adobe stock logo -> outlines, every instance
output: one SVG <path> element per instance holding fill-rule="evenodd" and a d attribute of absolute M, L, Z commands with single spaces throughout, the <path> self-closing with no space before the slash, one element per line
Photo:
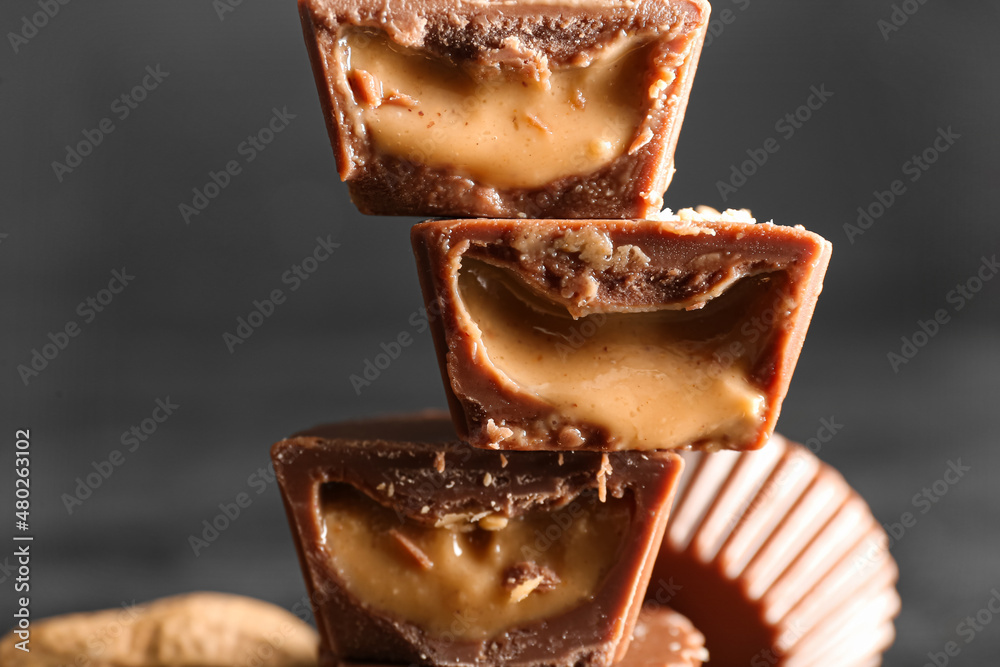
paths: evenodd
<path fill-rule="evenodd" d="M 348 378 L 357 396 L 361 395 L 363 389 L 372 385 L 390 365 L 402 355 L 404 349 L 408 348 L 416 340 L 409 330 L 400 330 L 391 340 L 381 342 L 379 346 L 380 351 L 373 356 L 364 359 L 360 373 L 351 374 Z M 431 323 L 441 314 L 441 305 L 439 300 L 435 300 L 428 309 L 421 308 L 411 313 L 407 320 L 414 334 L 421 334 L 429 328 Z"/>
<path fill-rule="evenodd" d="M 912 334 L 899 337 L 901 344 L 897 351 L 891 349 L 887 354 L 887 360 L 892 372 L 898 374 L 901 367 L 913 360 L 941 331 L 943 326 L 952 321 L 953 315 L 966 307 L 1000 271 L 1000 264 L 995 253 L 990 257 L 982 256 L 977 270 L 967 279 L 956 284 L 945 296 L 946 303 L 950 305 L 951 309 L 939 308 L 927 319 L 919 319 Z"/>
<path fill-rule="evenodd" d="M 165 422 L 180 408 L 180 404 L 173 403 L 169 395 L 163 398 L 157 398 L 149 415 L 122 433 L 119 440 L 124 449 L 112 449 L 103 460 L 91 462 L 91 469 L 86 474 L 75 478 L 76 485 L 72 493 L 66 492 L 62 494 L 61 499 L 69 515 L 73 514 L 76 508 L 80 507 L 125 463 L 128 454 L 133 453 L 156 433 L 160 426 Z"/>
<path fill-rule="evenodd" d="M 20 29 L 16 32 L 8 32 L 7 36 L 14 53 L 18 54 L 22 46 L 28 44 L 31 39 L 38 35 L 40 30 L 46 27 L 49 23 L 60 11 L 62 6 L 67 5 L 71 0 L 40 0 L 36 3 L 40 11 L 22 17 Z"/>
<path fill-rule="evenodd" d="M 948 641 L 942 646 L 940 651 L 932 651 L 926 653 L 928 660 L 922 667 L 946 667 L 951 663 L 953 658 L 958 657 L 965 645 L 972 643 L 980 633 L 984 632 L 996 617 L 1000 617 L 1000 591 L 995 587 L 989 591 L 990 596 L 981 608 L 962 619 L 955 628 L 955 634 L 963 640 L 963 645 L 953 640 Z"/>
<path fill-rule="evenodd" d="M 721 36 L 728 26 L 735 22 L 738 15 L 732 8 L 727 7 L 722 9 L 717 13 L 714 11 L 708 26 L 705 40 L 703 48 L 707 49 L 714 43 L 715 39 Z M 751 6 L 751 0 L 731 0 L 731 4 L 735 5 L 740 12 L 746 11 Z"/>
<path fill-rule="evenodd" d="M 340 244 L 332 241 L 332 235 L 316 238 L 317 244 L 308 255 L 298 262 L 294 264 L 281 274 L 281 283 L 290 286 L 287 292 L 281 288 L 274 288 L 261 300 L 255 299 L 252 303 L 253 307 L 246 316 L 237 316 L 235 330 L 223 332 L 222 339 L 230 354 L 234 353 L 238 346 L 248 341 L 253 334 L 275 313 L 278 307 L 286 303 L 289 293 L 295 292 L 331 257 L 334 250 L 340 247 Z"/>
<path fill-rule="evenodd" d="M 238 7 L 242 5 L 243 0 L 213 0 L 212 5 L 220 22 L 225 20 L 227 14 L 235 12 Z"/>
<path fill-rule="evenodd" d="M 858 207 L 856 223 L 843 223 L 843 229 L 849 242 L 853 245 L 857 239 L 878 222 L 908 191 L 908 183 L 917 183 L 955 144 L 962 136 L 949 127 L 938 127 L 936 136 L 923 150 L 914 154 L 900 166 L 900 175 L 908 178 L 904 181 L 901 177 L 893 180 L 884 191 L 877 189 L 872 192 L 873 199 L 865 205 Z"/>
<path fill-rule="evenodd" d="M 917 13 L 928 0 L 904 0 L 899 4 L 891 4 L 892 10 L 887 19 L 879 19 L 876 24 L 885 42 L 888 42 L 892 34 L 899 31 L 908 22 L 911 17 Z"/>
<path fill-rule="evenodd" d="M 75 319 L 70 319 L 54 333 L 50 330 L 47 335 L 48 341 L 31 349 L 29 362 L 20 364 L 15 368 L 21 380 L 26 387 L 66 350 L 72 339 L 78 337 L 84 327 Z M 113 270 L 106 288 L 101 289 L 93 295 L 86 298 L 78 304 L 75 311 L 82 319 L 83 325 L 92 323 L 136 277 L 128 273 L 126 267 L 120 270 Z"/>
<path fill-rule="evenodd" d="M 727 202 L 731 195 L 735 194 L 768 163 L 772 155 L 778 153 L 782 145 L 778 138 L 772 136 L 763 141 L 759 147 L 746 149 L 747 159 L 737 164 L 731 164 L 729 177 L 725 180 L 717 180 L 716 187 L 722 202 Z M 827 89 L 825 84 L 811 86 L 808 95 L 803 103 L 791 111 L 778 118 L 774 124 L 774 129 L 784 141 L 789 141 L 811 120 L 818 111 L 822 109 L 835 94 Z"/>
<path fill-rule="evenodd" d="M 62 162 L 53 159 L 51 166 L 58 182 L 62 183 L 66 176 L 82 165 L 85 158 L 92 154 L 117 127 L 110 116 L 105 116 L 92 127 L 81 130 L 81 138 L 74 143 L 65 145 L 65 154 Z M 111 101 L 109 111 L 121 122 L 126 120 L 170 74 L 162 69 L 160 63 L 155 66 L 146 66 L 144 75 L 134 86 Z"/>
<path fill-rule="evenodd" d="M 248 491 L 241 491 L 234 496 L 231 502 L 224 501 L 218 504 L 219 512 L 201 522 L 201 533 L 191 533 L 188 537 L 188 544 L 195 556 L 199 556 L 201 552 L 208 548 L 230 527 L 236 522 L 246 509 L 252 505 L 256 497 L 264 493 L 277 479 L 273 464 L 268 463 L 266 467 L 260 467 L 246 478 L 246 486 L 255 492 L 252 496 Z"/>
<path fill-rule="evenodd" d="M 242 173 L 245 167 L 258 158 L 297 115 L 289 113 L 286 106 L 280 110 L 273 106 L 271 118 L 255 132 L 249 135 L 235 147 L 235 152 L 243 161 L 234 157 L 226 161 L 218 171 L 210 170 L 203 184 L 192 188 L 192 198 L 188 201 L 183 201 L 178 204 L 178 210 L 185 225 L 189 225 L 193 219 L 205 211 L 209 206 L 232 182 L 234 178 Z"/>

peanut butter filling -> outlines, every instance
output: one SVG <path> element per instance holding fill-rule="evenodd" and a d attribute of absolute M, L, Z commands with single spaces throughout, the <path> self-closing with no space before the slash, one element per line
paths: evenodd
<path fill-rule="evenodd" d="M 608 430 L 619 449 L 667 449 L 701 441 L 723 446 L 729 441 L 743 439 L 756 431 L 765 416 L 766 396 L 748 377 L 755 357 L 763 346 L 765 331 L 744 327 L 744 319 L 758 299 L 767 299 L 777 282 L 766 275 L 743 279 L 699 310 L 664 310 L 628 313 L 596 313 L 574 320 L 562 305 L 544 299 L 509 272 L 466 257 L 462 263 L 459 278 L 460 296 L 487 358 L 506 380 L 552 405 L 555 410 L 575 421 L 595 424 Z"/>
<path fill-rule="evenodd" d="M 553 511 L 533 510 L 513 519 L 489 514 L 440 526 L 424 525 L 402 517 L 346 484 L 328 484 L 323 487 L 322 503 L 325 543 L 332 564 L 346 589 L 370 608 L 391 613 L 434 636 L 466 640 L 485 640 L 507 629 L 567 611 L 594 594 L 607 571 L 617 559 L 630 520 L 631 500 L 610 498 L 605 503 L 597 502 L 595 493 L 587 493 L 561 509 Z"/>
<path fill-rule="evenodd" d="M 653 44 L 634 36 L 606 44 L 590 57 L 581 57 L 579 64 L 550 68 L 546 56 L 524 51 L 514 37 L 506 48 L 510 58 L 489 64 L 456 62 L 392 43 L 383 35 L 351 28 L 340 39 L 343 67 L 362 121 L 377 150 L 430 167 L 453 170 L 490 186 L 506 188 L 537 188 L 561 178 L 592 173 L 642 143 L 638 138 L 649 104 L 671 81 L 646 82 Z M 672 78 L 672 74 L 660 70 L 658 77 Z"/>

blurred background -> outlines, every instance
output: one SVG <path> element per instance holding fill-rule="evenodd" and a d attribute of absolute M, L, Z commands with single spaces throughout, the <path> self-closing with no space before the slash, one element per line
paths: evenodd
<path fill-rule="evenodd" d="M 0 7 L 0 193 L 0 285 L 2 289 L 2 535 L 12 537 L 15 429 L 31 428 L 32 616 L 101 608 L 197 589 L 232 590 L 292 607 L 305 592 L 267 455 L 271 442 L 316 422 L 445 405 L 432 344 L 420 321 L 420 297 L 407 234 L 414 219 L 365 218 L 356 212 L 338 180 L 293 2 L 5 0 Z M 1000 586 L 1000 483 L 996 417 L 1000 403 L 1000 282 L 998 271 L 1000 64 L 1000 3 L 965 0 L 830 2 L 718 0 L 677 152 L 677 171 L 666 205 L 750 208 L 759 219 L 807 226 L 835 243 L 828 278 L 778 428 L 800 442 L 816 436 L 825 419 L 843 426 L 819 452 L 866 497 L 881 522 L 903 527 L 893 545 L 903 605 L 887 666 L 922 665 L 949 640 L 961 643 L 960 665 L 993 664 L 1000 653 L 1000 622 L 982 625 L 967 644 L 956 627 L 982 610 Z M 370 385 L 356 390 L 349 379 L 404 331 L 415 338 Z M 12 546 L 0 548 L 0 632 L 13 626 Z M 191 541 L 241 492 L 253 499 L 217 538 L 203 545 Z M 286 298 L 239 344 L 223 338 L 278 288 Z M 742 165 L 772 137 L 780 148 L 754 170 Z M 230 160 L 240 168 L 222 188 L 205 188 Z M 213 195 L 195 216 L 179 209 L 195 203 L 194 189 Z M 339 244 L 324 261 L 306 262 L 320 243 Z M 955 484 L 942 481 L 952 462 L 968 468 Z M 308 269 L 297 283 L 288 277 L 296 265 Z"/>

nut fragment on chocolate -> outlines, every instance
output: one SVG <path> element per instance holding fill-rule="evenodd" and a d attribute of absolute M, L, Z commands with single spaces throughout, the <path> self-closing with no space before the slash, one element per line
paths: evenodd
<path fill-rule="evenodd" d="M 708 22 L 709 6 L 705 0 L 589 0 L 566 2 L 477 2 L 470 0 L 428 0 L 396 3 L 371 0 L 299 0 L 306 41 L 341 178 L 348 182 L 352 199 L 363 213 L 487 217 L 644 217 L 662 208 L 662 196 L 673 174 L 673 154 Z"/>
<path fill-rule="evenodd" d="M 521 601 L 530 594 L 537 591 L 539 593 L 556 590 L 562 582 L 554 571 L 548 567 L 538 565 L 532 561 L 522 561 L 507 568 L 502 574 L 503 587 L 511 592 L 511 601 Z"/>
<path fill-rule="evenodd" d="M 659 220 L 446 220 L 421 223 L 412 230 L 412 241 L 450 406 L 459 437 L 478 447 L 506 449 L 598 450 L 694 448 L 709 449 L 752 449 L 762 447 L 773 430 L 821 287 L 831 249 L 829 242 L 803 229 L 758 223 L 737 212 L 712 215 L 683 211 L 679 215 Z"/>
<path fill-rule="evenodd" d="M 606 501 L 597 498 L 603 455 L 587 452 L 566 454 L 560 466 L 558 453 L 522 452 L 504 454 L 475 449 L 457 440 L 448 415 L 436 414 L 320 427 L 275 444 L 272 455 L 321 635 L 321 665 L 329 667 L 344 661 L 464 665 L 580 665 L 609 666 L 624 654 L 642 601 L 680 467 L 680 458 L 671 453 L 614 453 L 607 457 L 611 472 L 605 476 Z M 433 464 L 443 454 L 446 464 L 441 471 Z"/>

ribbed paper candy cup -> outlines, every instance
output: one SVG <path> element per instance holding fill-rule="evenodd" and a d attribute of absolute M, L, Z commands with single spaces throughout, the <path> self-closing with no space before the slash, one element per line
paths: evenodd
<path fill-rule="evenodd" d="M 687 463 L 648 592 L 647 601 L 669 605 L 689 618 L 704 635 L 713 667 L 817 667 L 878 665 L 895 636 L 893 621 L 901 606 L 895 587 L 898 569 L 888 550 L 888 538 L 862 498 L 835 469 L 822 462 L 807 449 L 777 435 L 762 450 L 750 452 L 682 453 Z"/>

